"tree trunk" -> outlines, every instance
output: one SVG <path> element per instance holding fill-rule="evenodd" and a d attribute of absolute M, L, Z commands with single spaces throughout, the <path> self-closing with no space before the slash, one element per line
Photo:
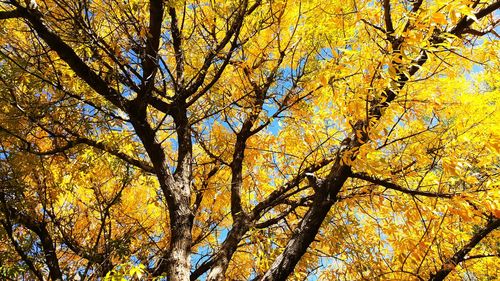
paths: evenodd
<path fill-rule="evenodd" d="M 179 193 L 174 195 L 176 203 L 172 206 L 169 206 L 170 212 L 170 236 L 171 234 L 167 271 L 168 281 L 189 281 L 190 277 L 191 263 L 190 264 L 191 254 L 191 247 L 192 237 L 191 232 L 193 219 L 190 207 L 189 186 L 182 186 L 178 188 Z"/>

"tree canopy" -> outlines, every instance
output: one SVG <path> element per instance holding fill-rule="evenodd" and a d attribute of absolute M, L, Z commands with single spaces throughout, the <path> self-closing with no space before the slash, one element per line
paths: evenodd
<path fill-rule="evenodd" d="M 500 274 L 500 85 L 498 0 L 229 0 L 225 1 L 133 0 L 0 0 L 0 278 L 7 280 L 439 280 L 495 280 Z"/>

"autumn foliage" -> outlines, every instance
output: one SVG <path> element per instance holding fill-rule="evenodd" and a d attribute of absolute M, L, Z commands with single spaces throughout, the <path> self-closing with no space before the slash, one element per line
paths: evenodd
<path fill-rule="evenodd" d="M 230 0 L 226 1 L 130 0 L 0 0 L 0 280 L 321 280 L 497 280 L 500 273 L 500 74 L 498 32 L 500 0 L 455 0 Z"/>

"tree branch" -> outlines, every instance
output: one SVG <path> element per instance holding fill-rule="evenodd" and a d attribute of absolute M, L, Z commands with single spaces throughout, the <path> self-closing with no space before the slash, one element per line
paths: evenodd
<path fill-rule="evenodd" d="M 211 50 L 209 50 L 209 54 L 203 59 L 203 64 L 200 69 L 187 85 L 188 87 L 185 92 L 184 99 L 193 94 L 202 86 L 204 82 L 209 69 L 212 65 L 213 61 L 220 52 L 225 48 L 232 38 L 238 35 L 241 28 L 243 24 L 245 15 L 250 11 L 247 10 L 248 0 L 243 0 L 235 17 L 229 29 L 226 33 L 223 39 Z M 227 65 L 227 61 L 223 66 Z M 217 78 L 217 75 L 214 77 Z"/>
<path fill-rule="evenodd" d="M 154 169 L 150 164 L 145 161 L 134 158 L 130 156 L 125 153 L 119 151 L 108 146 L 102 142 L 95 141 L 84 137 L 78 136 L 73 140 L 68 140 L 65 145 L 42 151 L 35 150 L 32 146 L 33 144 L 28 141 L 22 137 L 1 126 L 0 127 L 0 131 L 5 132 L 21 141 L 21 142 L 25 144 L 24 150 L 29 153 L 42 156 L 52 155 L 64 152 L 81 144 L 85 144 L 103 151 L 108 153 L 124 161 L 149 173 L 154 173 Z M 75 132 L 70 132 L 73 134 Z"/>
<path fill-rule="evenodd" d="M 430 276 L 429 281 L 441 281 L 445 279 L 457 265 L 467 259 L 466 255 L 490 233 L 500 227 L 500 218 L 494 218 L 485 226 L 479 230 L 476 234 L 472 236 L 468 243 L 459 250 L 441 266 L 441 268 Z"/>
<path fill-rule="evenodd" d="M 384 16 L 385 23 L 386 29 L 389 34 L 392 34 L 394 31 L 391 15 L 391 13 L 390 0 L 383 0 Z"/>
<path fill-rule="evenodd" d="M 454 194 L 429 192 L 417 190 L 412 190 L 405 188 L 401 186 L 388 181 L 389 180 L 384 180 L 368 175 L 364 173 L 352 173 L 349 177 L 360 179 L 378 185 L 385 187 L 385 188 L 397 191 L 414 196 L 421 196 L 437 198 L 451 198 L 457 195 Z"/>
<path fill-rule="evenodd" d="M 163 0 L 151 0 L 149 4 L 149 31 L 147 35 L 145 50 L 142 62 L 143 73 L 142 78 L 141 91 L 136 99 L 139 107 L 145 106 L 154 87 L 156 73 L 158 69 L 158 53 L 163 19 L 164 7 Z"/>
<path fill-rule="evenodd" d="M 474 22 L 474 20 L 468 16 L 464 16 L 456 25 L 453 29 L 450 30 L 450 33 L 455 34 L 453 35 L 459 36 L 465 33 L 468 29 Z M 474 14 L 475 16 L 478 20 L 494 12 L 495 10 L 500 9 L 500 0 L 499 2 L 498 0 L 493 3 L 485 7 Z"/>
<path fill-rule="evenodd" d="M 154 173 L 154 169 L 153 166 L 145 161 L 134 158 L 124 153 L 110 147 L 101 142 L 99 142 L 86 138 L 81 138 L 76 140 L 76 141 L 96 148 L 106 152 L 124 161 L 149 173 Z"/>
<path fill-rule="evenodd" d="M 52 280 L 63 280 L 63 276 L 59 265 L 59 261 L 56 254 L 56 250 L 51 236 L 47 229 L 45 222 L 37 222 L 34 218 L 19 211 L 10 206 L 7 205 L 3 207 L 5 215 L 9 217 L 14 219 L 18 223 L 19 223 L 35 233 L 39 237 L 40 241 L 47 265 L 49 269 L 49 275 Z M 2 203 L 7 204 L 6 201 Z"/>
<path fill-rule="evenodd" d="M 9 219 L 10 218 L 8 218 L 4 220 L 0 220 L 0 222 L 2 225 L 13 245 L 15 250 L 17 253 L 21 258 L 21 259 L 28 267 L 39 281 L 43 281 L 44 279 L 42 273 L 34 266 L 33 262 L 24 251 L 16 240 L 13 235 L 13 231 L 12 224 Z"/>
<path fill-rule="evenodd" d="M 17 10 L 4 11 L 0 11 L 0 20 L 15 18 L 21 17 L 21 15 L 20 11 L 16 9 Z"/>
<path fill-rule="evenodd" d="M 171 19 L 171 26 L 170 26 L 173 43 L 174 53 L 176 65 L 175 69 L 176 73 L 176 79 L 175 84 L 177 89 L 183 86 L 184 80 L 184 53 L 182 49 L 182 32 L 179 28 L 176 10 L 174 7 L 170 7 L 168 11 Z"/>
<path fill-rule="evenodd" d="M 66 43 L 55 33 L 49 29 L 42 19 L 42 15 L 39 11 L 26 9 L 19 5 L 16 5 L 21 16 L 27 20 L 38 34 L 48 46 L 58 54 L 60 58 L 66 62 L 75 73 L 77 75 L 99 94 L 114 105 L 123 110 L 127 109 L 128 105 L 128 101 L 121 96 L 115 89 L 110 86 L 83 61 L 70 46 Z"/>
<path fill-rule="evenodd" d="M 264 281 L 284 281 L 293 271 L 297 263 L 305 253 L 313 241 L 330 209 L 338 199 L 338 194 L 351 172 L 349 166 L 342 164 L 340 154 L 337 157 L 329 174 L 320 184 L 314 195 L 313 201 L 310 207 L 296 229 L 294 229 L 294 234 L 287 244 L 283 252 L 278 256 L 264 276 L 259 280 Z"/>

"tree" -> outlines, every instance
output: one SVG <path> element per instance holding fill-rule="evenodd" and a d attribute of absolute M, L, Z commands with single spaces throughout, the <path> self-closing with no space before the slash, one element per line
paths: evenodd
<path fill-rule="evenodd" d="M 275 280 L 317 278 L 328 280 L 436 280 L 451 279 L 492 280 L 499 275 L 500 196 L 499 179 L 500 128 L 497 15 L 500 1 L 457 0 L 413 1 L 235 0 L 226 1 L 58 0 L 30 1 L 4 0 L 0 1 L 0 107 L 1 180 L 0 201 L 0 262 L 2 278 L 34 280 L 95 280 L 102 277 L 167 278 L 171 280 Z"/>

